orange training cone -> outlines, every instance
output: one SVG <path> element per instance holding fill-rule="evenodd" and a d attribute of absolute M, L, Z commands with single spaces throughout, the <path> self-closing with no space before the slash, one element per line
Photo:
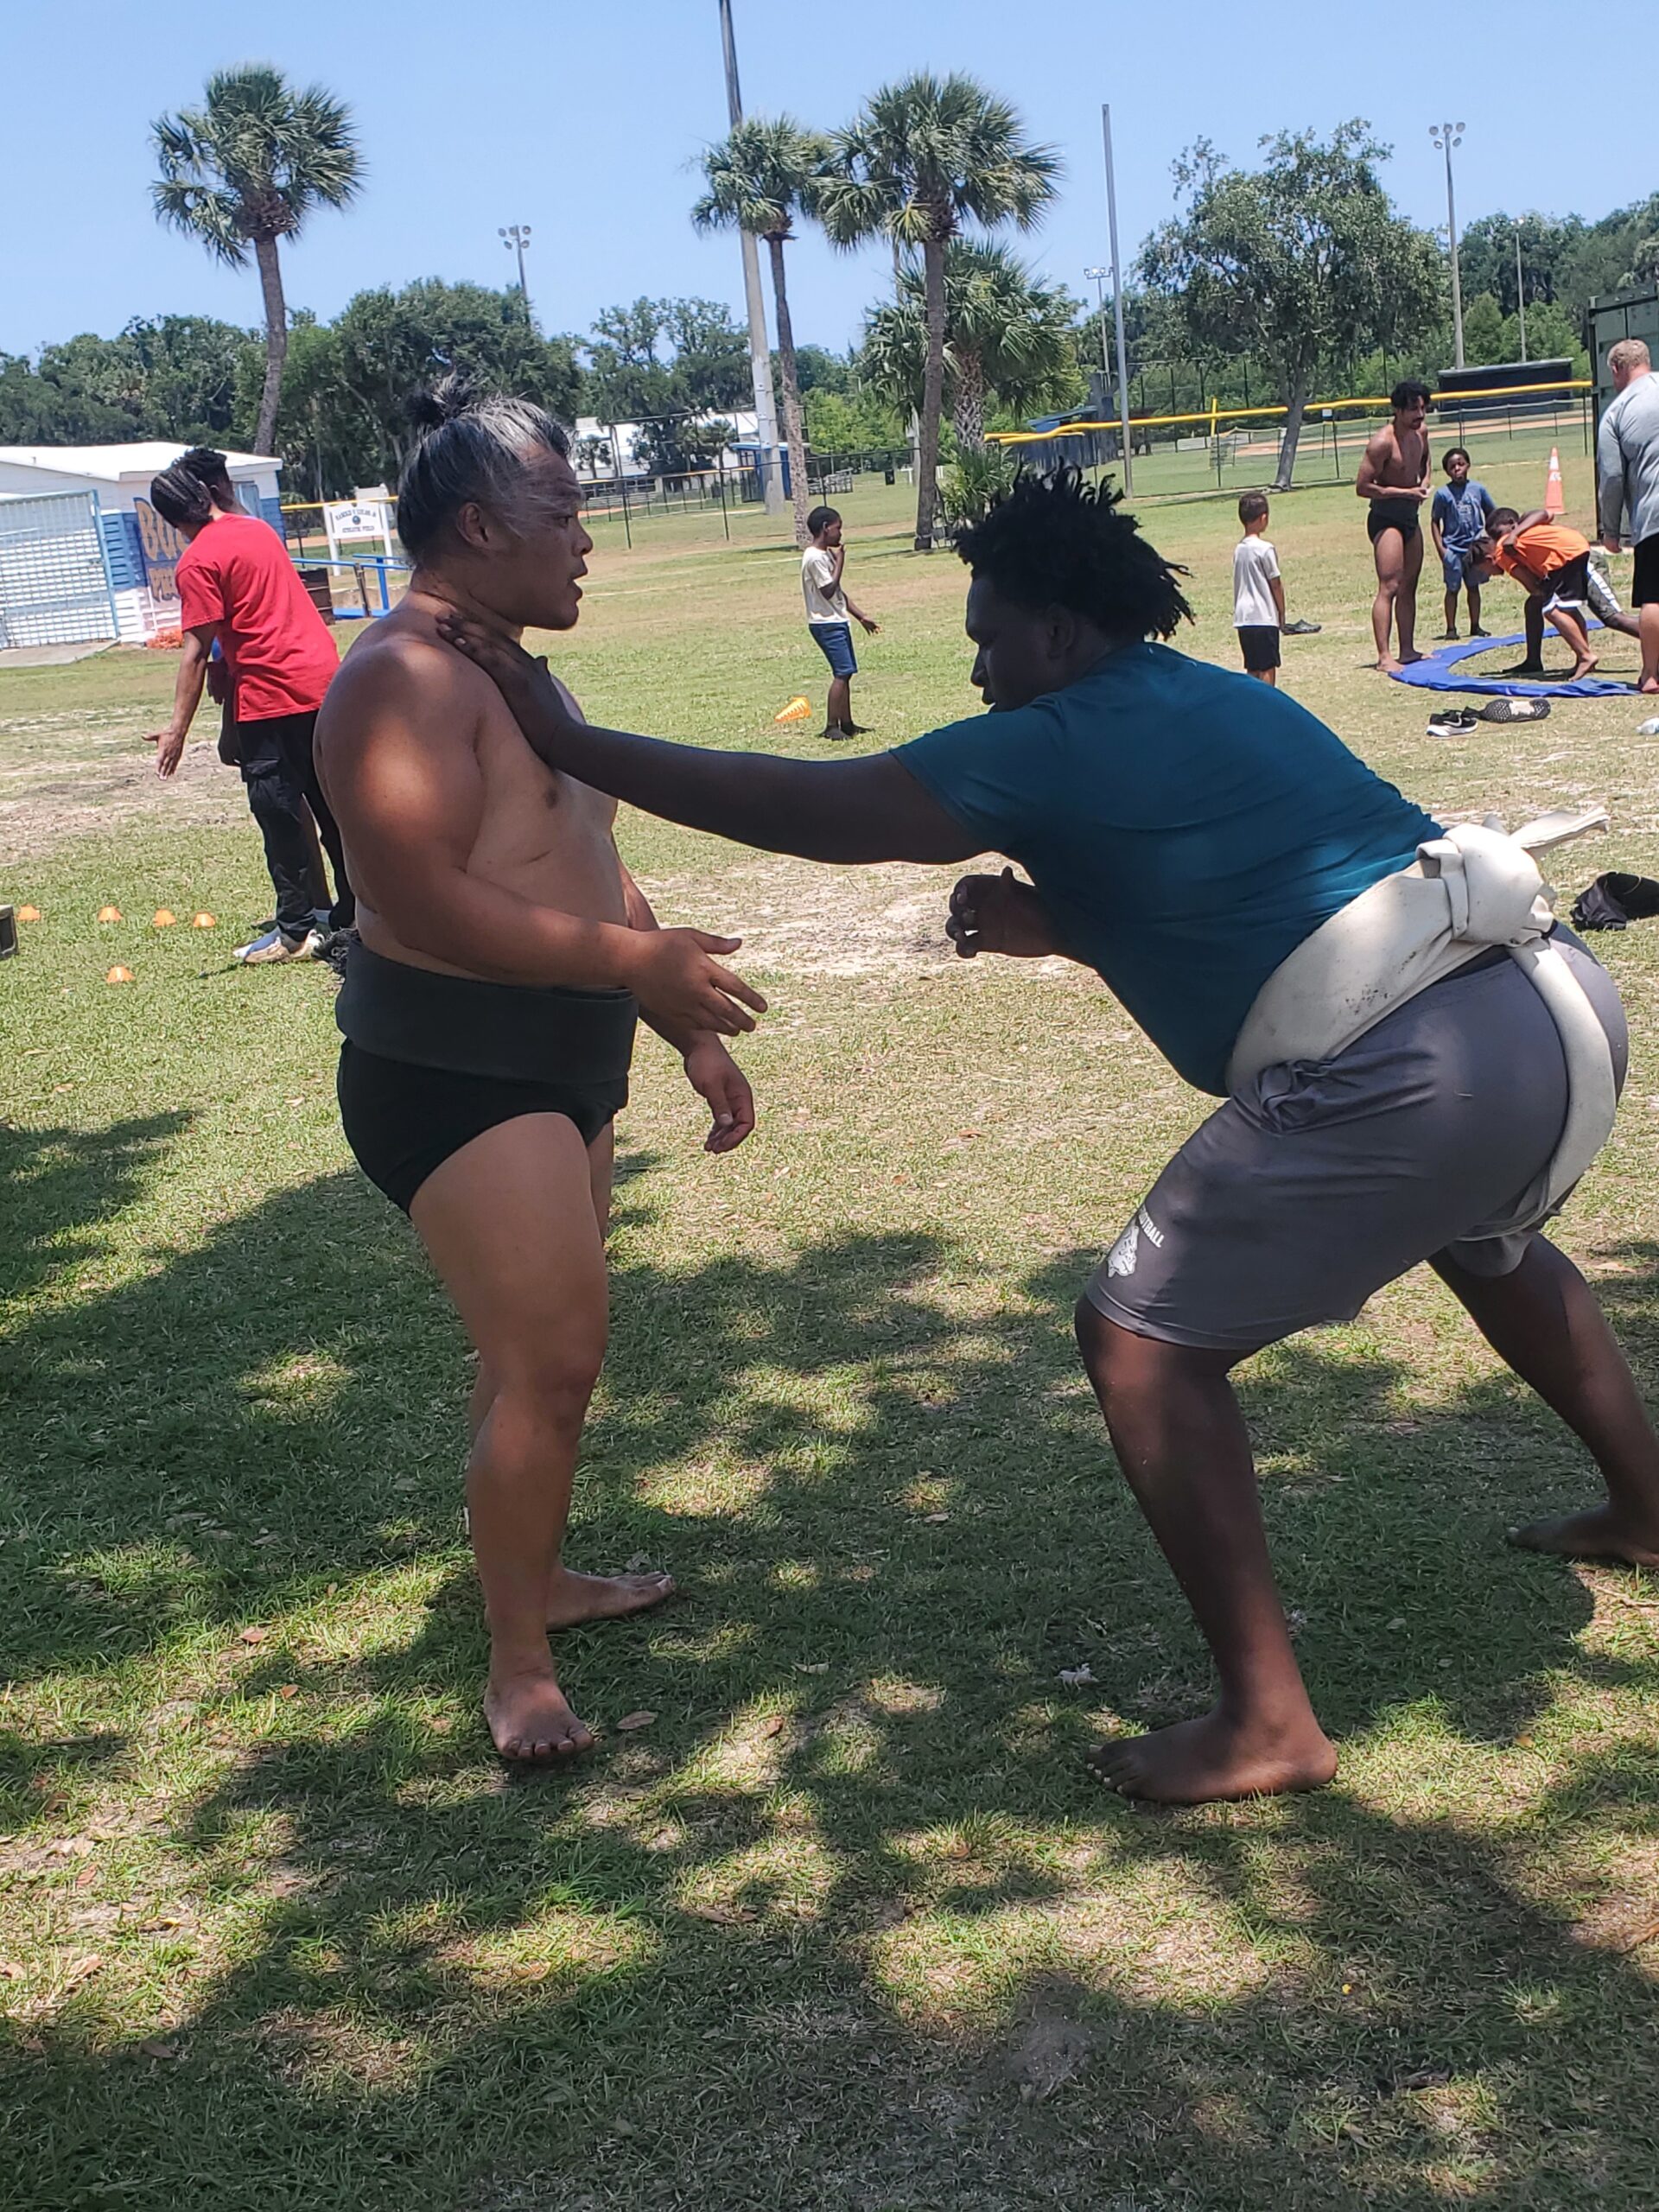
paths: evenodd
<path fill-rule="evenodd" d="M 107 972 L 105 981 L 109 985 L 130 983 L 134 979 L 132 971 L 124 966 L 117 965 L 111 967 Z"/>
<path fill-rule="evenodd" d="M 798 695 L 791 699 L 781 711 L 774 716 L 775 723 L 786 723 L 809 718 L 812 711 L 810 702 L 805 696 Z"/>
<path fill-rule="evenodd" d="M 210 912 L 204 911 L 194 914 L 192 918 L 192 926 L 199 930 L 217 928 L 216 917 Z"/>
<path fill-rule="evenodd" d="M 1546 489 L 1543 504 L 1545 512 L 1552 517 L 1560 515 L 1564 511 L 1565 500 L 1561 471 L 1558 448 L 1552 447 L 1548 464 Z"/>
<path fill-rule="evenodd" d="M 157 929 L 166 928 L 175 925 L 177 918 L 171 910 L 166 908 L 157 909 L 153 917 L 152 926 Z"/>
<path fill-rule="evenodd" d="M 98 911 L 97 920 L 102 924 L 118 922 L 122 919 L 120 910 L 113 905 L 105 905 Z"/>
<path fill-rule="evenodd" d="M 19 923 L 29 923 L 38 921 L 41 917 L 40 909 L 33 905 L 22 905 L 16 909 L 16 918 Z"/>

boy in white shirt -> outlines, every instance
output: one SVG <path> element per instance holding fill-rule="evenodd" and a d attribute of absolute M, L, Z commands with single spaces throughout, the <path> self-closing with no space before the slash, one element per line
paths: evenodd
<path fill-rule="evenodd" d="M 810 632 L 828 660 L 831 672 L 823 739 L 836 741 L 866 734 L 866 728 L 853 721 L 850 702 L 850 678 L 858 671 L 849 617 L 857 620 L 868 636 L 876 634 L 880 626 L 859 609 L 846 594 L 842 582 L 845 557 L 841 515 L 829 506 L 818 506 L 806 518 L 811 542 L 802 556 L 802 582 Z"/>
<path fill-rule="evenodd" d="M 1281 663 L 1280 637 L 1286 626 L 1286 601 L 1275 550 L 1265 536 L 1270 507 L 1264 493 L 1251 492 L 1241 496 L 1237 512 L 1245 534 L 1233 554 L 1235 619 L 1245 672 L 1276 688 L 1276 673 Z"/>

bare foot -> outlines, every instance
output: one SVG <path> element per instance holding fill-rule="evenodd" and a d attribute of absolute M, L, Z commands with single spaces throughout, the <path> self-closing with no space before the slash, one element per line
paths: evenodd
<path fill-rule="evenodd" d="M 1413 649 L 1403 652 L 1399 657 L 1400 665 L 1410 665 L 1422 661 L 1427 657 L 1420 651 Z"/>
<path fill-rule="evenodd" d="M 1401 671 L 1403 663 L 1391 655 L 1386 655 L 1379 658 L 1374 664 L 1378 671 L 1391 674 L 1398 674 Z"/>
<path fill-rule="evenodd" d="M 1509 1531 L 1508 1541 L 1518 1548 L 1589 1561 L 1613 1561 L 1646 1568 L 1659 1568 L 1659 1531 L 1637 1529 L 1618 1516 L 1611 1506 L 1605 1505 L 1577 1514 L 1535 1522 Z"/>
<path fill-rule="evenodd" d="M 1541 661 L 1524 660 L 1521 663 L 1513 664 L 1499 673 L 1506 676 L 1542 678 L 1548 674 L 1545 666 Z"/>
<path fill-rule="evenodd" d="M 1587 656 L 1575 662 L 1568 681 L 1577 681 L 1591 674 L 1599 666 L 1599 658 L 1595 656 Z"/>
<path fill-rule="evenodd" d="M 1642 681 L 1637 686 L 1638 693 L 1642 696 L 1659 696 L 1659 677 Z"/>
<path fill-rule="evenodd" d="M 576 1573 L 562 1567 L 556 1569 L 549 1600 L 548 1625 L 550 1630 L 566 1629 L 591 1622 L 626 1617 L 657 1605 L 675 1593 L 673 1579 L 664 1573 L 598 1576 Z"/>
<path fill-rule="evenodd" d="M 546 1672 L 492 1675 L 484 1700 L 484 1712 L 496 1750 L 504 1759 L 518 1764 L 543 1766 L 561 1764 L 593 1747 L 594 1734 L 575 1714 L 549 1669 Z"/>
<path fill-rule="evenodd" d="M 1165 1728 L 1145 1736 L 1106 1743 L 1090 1753 L 1088 1762 L 1103 1781 L 1122 1795 L 1169 1803 L 1194 1803 L 1315 1789 L 1327 1784 L 1337 1772 L 1337 1751 L 1310 1714 L 1300 1726 L 1282 1731 L 1246 1730 L 1216 1709 L 1201 1718 Z"/>

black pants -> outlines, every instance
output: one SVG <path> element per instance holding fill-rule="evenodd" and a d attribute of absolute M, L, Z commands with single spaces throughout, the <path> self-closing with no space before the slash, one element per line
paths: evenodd
<path fill-rule="evenodd" d="M 262 833 L 267 864 L 276 896 L 276 922 L 285 937 L 301 938 L 315 926 L 315 912 L 327 908 L 333 929 L 348 928 L 354 920 L 355 903 L 347 879 L 340 832 L 318 783 L 312 751 L 316 715 L 311 713 L 235 723 L 234 742 L 251 810 Z M 335 893 L 331 900 L 318 840 L 332 864 Z"/>

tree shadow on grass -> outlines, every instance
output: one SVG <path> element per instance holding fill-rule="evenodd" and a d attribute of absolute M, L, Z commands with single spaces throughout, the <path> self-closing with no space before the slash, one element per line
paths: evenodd
<path fill-rule="evenodd" d="M 484 1645 L 455 1514 L 465 1359 L 404 1226 L 348 1176 L 273 1198 L 162 1271 L 101 1299 L 41 1311 L 14 1344 L 25 1538 L 0 1551 L 10 1679 L 24 1694 L 54 1676 L 72 1722 L 130 1688 L 132 1662 L 190 1681 L 124 1739 L 13 1729 L 7 1821 L 33 1839 L 97 1799 L 163 1825 L 178 1909 L 113 1929 L 106 1971 L 153 1977 L 118 2005 L 101 1974 L 58 2002 L 9 2083 L 34 2207 L 393 2205 L 609 2212 L 614 2207 L 1245 2206 L 1647 2203 L 1657 2039 L 1639 1942 L 1640 1883 L 1659 1863 L 1653 1745 L 1628 1738 L 1559 1755 L 1541 1787 L 1505 1767 L 1459 1782 L 1548 1711 L 1560 1678 L 1615 1690 L 1659 1685 L 1651 1648 L 1584 1652 L 1585 1586 L 1564 1568 L 1503 1551 L 1502 1525 L 1586 1485 L 1546 1415 L 1491 1377 L 1402 1422 L 1402 1363 L 1315 1336 L 1259 1363 L 1245 1380 L 1276 1550 L 1318 1700 L 1335 1727 L 1362 1740 L 1410 1718 L 1393 1776 L 1313 1800 L 1167 1817 L 1134 1812 L 1090 1788 L 1078 1764 L 1098 1716 L 1055 1677 L 1086 1660 L 1112 1713 L 1155 1724 L 1208 1694 L 1202 1649 L 1108 1459 L 1067 1326 L 1085 1255 L 1056 1257 L 981 1318 L 944 1287 L 963 1259 L 938 1234 L 829 1234 L 779 1261 L 725 1254 L 662 1269 L 633 1243 L 655 1198 L 644 1171 L 620 1186 L 613 1348 L 583 1471 L 575 1555 L 665 1559 L 689 1590 L 672 1611 L 563 1640 L 567 1679 L 607 1738 L 584 1769 L 518 1783 L 495 1767 L 474 1718 Z M 1650 1252 L 1602 1287 L 1640 1362 L 1659 1349 Z M 1583 1860 L 1576 1891 L 1550 1889 L 1525 1838 L 1543 1834 Z"/>

